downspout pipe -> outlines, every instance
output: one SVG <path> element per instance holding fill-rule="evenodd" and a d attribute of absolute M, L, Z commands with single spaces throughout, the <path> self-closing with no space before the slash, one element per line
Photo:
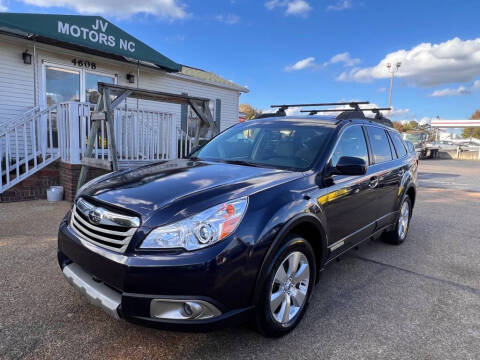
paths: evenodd
<path fill-rule="evenodd" d="M 34 106 L 35 108 L 38 104 L 37 93 L 37 55 L 36 42 L 36 38 L 34 34 L 33 37 L 33 63 L 34 91 Z"/>

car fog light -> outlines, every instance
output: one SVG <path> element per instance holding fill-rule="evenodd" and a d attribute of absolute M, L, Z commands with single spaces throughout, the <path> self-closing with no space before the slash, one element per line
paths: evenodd
<path fill-rule="evenodd" d="M 212 318 L 221 315 L 221 312 L 212 304 L 202 300 L 188 300 L 166 299 L 153 299 L 150 304 L 150 316 L 158 319 L 171 320 L 198 320 Z"/>
<path fill-rule="evenodd" d="M 193 319 L 199 317 L 202 313 L 203 309 L 201 305 L 197 303 L 193 302 L 185 302 L 183 308 L 185 316 Z"/>

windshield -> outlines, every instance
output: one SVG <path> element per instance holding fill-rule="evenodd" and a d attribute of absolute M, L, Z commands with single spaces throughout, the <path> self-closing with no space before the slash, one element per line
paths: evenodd
<path fill-rule="evenodd" d="M 261 166 L 296 170 L 300 171 L 310 168 L 326 143 L 329 136 L 333 131 L 333 127 L 325 124 L 313 124 L 309 122 L 300 122 L 270 121 L 266 120 L 261 122 L 239 124 L 227 130 L 216 137 L 192 156 L 198 159 L 203 160 L 229 162 L 253 166 Z"/>

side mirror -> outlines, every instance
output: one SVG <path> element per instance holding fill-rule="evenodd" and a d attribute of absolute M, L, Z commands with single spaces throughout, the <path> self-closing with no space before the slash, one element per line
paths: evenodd
<path fill-rule="evenodd" d="M 361 158 L 356 157 L 342 156 L 339 160 L 334 170 L 333 174 L 344 175 L 362 175 L 366 174 L 367 170 L 367 165 L 365 161 Z"/>

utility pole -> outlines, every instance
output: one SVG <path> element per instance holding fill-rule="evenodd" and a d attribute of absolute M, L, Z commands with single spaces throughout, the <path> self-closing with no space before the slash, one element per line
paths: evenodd
<path fill-rule="evenodd" d="M 394 77 L 395 74 L 399 69 L 401 65 L 401 62 L 398 62 L 392 66 L 392 64 L 391 63 L 387 63 L 386 66 L 391 75 L 390 84 L 389 98 L 388 107 L 391 107 L 392 93 L 393 89 Z"/>

